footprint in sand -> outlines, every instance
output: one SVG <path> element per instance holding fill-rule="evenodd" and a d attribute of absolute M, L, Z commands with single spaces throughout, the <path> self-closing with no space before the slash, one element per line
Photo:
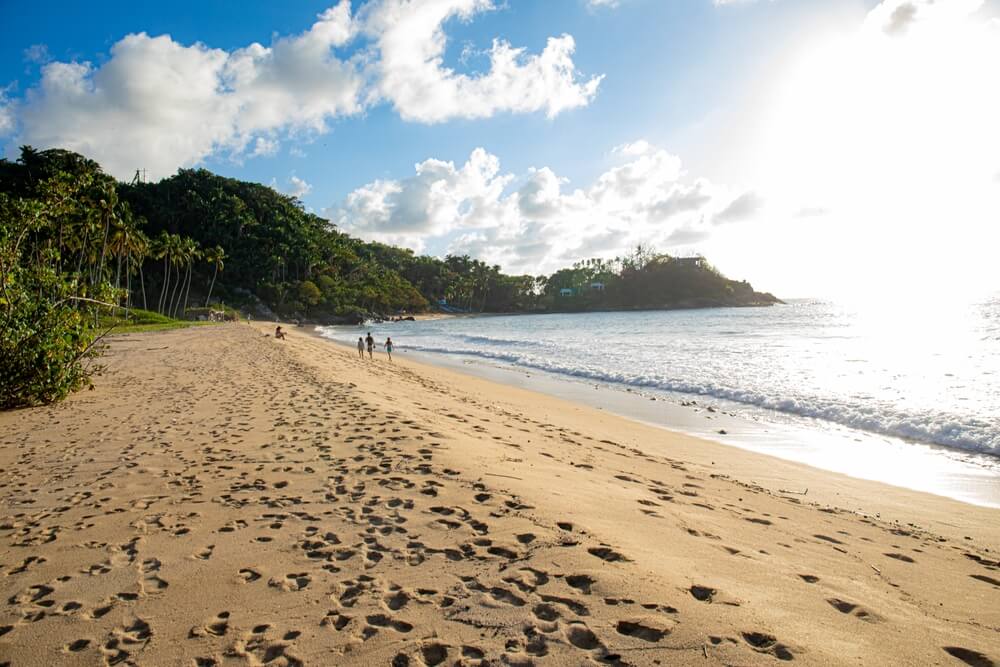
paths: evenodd
<path fill-rule="evenodd" d="M 972 667 L 995 667 L 995 663 L 988 657 L 980 652 L 960 647 L 949 646 L 942 649 L 953 657 Z"/>
<path fill-rule="evenodd" d="M 690 594 L 697 600 L 703 602 L 712 602 L 717 590 L 706 586 L 696 585 L 692 585 L 689 590 Z"/>
<path fill-rule="evenodd" d="M 344 615 L 337 611 L 330 611 L 320 624 L 322 626 L 332 626 L 336 631 L 341 631 L 348 626 L 352 619 L 351 617 Z"/>
<path fill-rule="evenodd" d="M 885 556 L 897 560 L 907 563 L 915 563 L 914 559 L 906 555 L 899 553 L 884 553 Z"/>
<path fill-rule="evenodd" d="M 239 571 L 239 575 L 244 583 L 250 583 L 256 581 L 260 579 L 262 575 L 258 572 L 252 569 L 244 568 Z"/>
<path fill-rule="evenodd" d="M 269 580 L 268 585 L 272 587 L 278 588 L 287 592 L 293 592 L 302 590 L 308 587 L 311 582 L 311 578 L 308 573 L 289 573 L 283 579 L 273 578 Z"/>
<path fill-rule="evenodd" d="M 424 663 L 427 667 L 435 667 L 445 662 L 448 657 L 448 647 L 439 643 L 433 643 L 422 646 L 420 650 L 422 659 Z"/>
<path fill-rule="evenodd" d="M 671 626 L 664 623 L 658 619 L 650 618 L 633 618 L 620 620 L 616 625 L 616 631 L 622 635 L 639 639 L 647 642 L 654 643 L 658 642 L 671 631 Z"/>
<path fill-rule="evenodd" d="M 161 591 L 165 589 L 169 586 L 168 582 L 155 574 L 160 570 L 162 564 L 158 559 L 154 558 L 144 559 L 140 569 L 144 576 L 142 582 L 141 587 L 142 593 L 147 593 Z"/>
<path fill-rule="evenodd" d="M 629 562 L 629 559 L 620 553 L 608 547 L 603 546 L 599 547 L 588 548 L 588 553 L 607 562 Z"/>
<path fill-rule="evenodd" d="M 227 634 L 229 627 L 228 621 L 230 614 L 227 610 L 219 613 L 215 617 L 201 626 L 192 627 L 189 633 L 189 637 L 193 638 L 202 637 L 208 635 L 220 637 Z"/>
<path fill-rule="evenodd" d="M 392 611 L 397 611 L 405 607 L 411 598 L 406 592 L 401 590 L 386 596 L 383 600 L 387 608 Z"/>
<path fill-rule="evenodd" d="M 91 639 L 82 638 L 72 641 L 63 648 L 67 652 L 74 652 L 74 653 L 82 651 L 88 648 L 91 644 Z"/>
<path fill-rule="evenodd" d="M 778 642 L 774 636 L 765 633 L 757 632 L 742 632 L 743 639 L 756 651 L 763 653 L 768 653 L 783 661 L 789 661 L 794 659 L 794 656 L 788 647 Z"/>
<path fill-rule="evenodd" d="M 373 614 L 365 617 L 366 622 L 371 626 L 381 628 L 390 628 L 401 633 L 409 633 L 414 627 L 409 623 L 395 619 L 385 614 Z"/>
<path fill-rule="evenodd" d="M 566 583 L 571 587 L 576 589 L 587 595 L 591 594 L 591 586 L 597 581 L 588 575 L 570 575 L 565 578 Z"/>
<path fill-rule="evenodd" d="M 871 623 L 881 621 L 880 617 L 864 609 L 860 605 L 836 598 L 831 598 L 826 601 L 838 611 L 844 614 L 851 614 L 860 620 Z"/>

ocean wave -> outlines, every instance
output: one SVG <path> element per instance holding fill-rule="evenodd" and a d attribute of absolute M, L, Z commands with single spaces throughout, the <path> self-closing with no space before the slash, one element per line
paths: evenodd
<path fill-rule="evenodd" d="M 478 345 L 485 345 L 531 347 L 541 347 L 544 345 L 538 341 L 528 340 L 520 340 L 497 337 L 465 334 L 452 334 L 458 339 L 466 343 Z"/>
<path fill-rule="evenodd" d="M 572 378 L 637 388 L 719 399 L 806 418 L 824 421 L 871 433 L 970 451 L 1000 456 L 1000 427 L 985 421 L 932 411 L 904 412 L 892 405 L 870 399 L 857 403 L 822 397 L 773 396 L 760 391 L 666 378 L 653 375 L 640 375 L 581 365 L 573 366 L 562 364 L 553 359 L 515 352 L 415 344 L 408 344 L 406 348 L 414 351 L 486 359 Z"/>

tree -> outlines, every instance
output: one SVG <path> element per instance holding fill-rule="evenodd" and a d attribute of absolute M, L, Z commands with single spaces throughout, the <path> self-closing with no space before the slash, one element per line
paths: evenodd
<path fill-rule="evenodd" d="M 0 191 L 0 293 L 0 409 L 32 405 L 58 400 L 88 381 L 90 369 L 87 362 L 96 354 L 95 344 L 101 339 L 87 324 L 90 319 L 87 309 L 108 295 L 103 281 L 90 285 L 86 297 L 82 295 L 81 272 L 63 272 L 61 258 L 64 253 L 78 252 L 83 261 L 80 265 L 89 275 L 94 269 L 85 259 L 95 256 L 95 244 L 60 233 L 85 216 L 89 204 L 88 191 L 94 179 L 104 175 L 94 171 L 77 174 L 54 170 L 49 174 L 46 169 L 46 154 L 27 150 L 22 153 L 32 170 L 24 162 L 13 166 L 1 160 L 5 171 L 16 173 L 24 189 L 18 191 L 9 181 L 0 184 L 9 191 Z"/>
<path fill-rule="evenodd" d="M 300 283 L 298 289 L 298 297 L 301 302 L 307 306 L 315 306 L 322 300 L 322 293 L 315 283 L 309 280 L 305 280 Z"/>
<path fill-rule="evenodd" d="M 205 306 L 208 308 L 214 286 L 218 273 L 224 269 L 224 261 L 226 257 L 224 249 L 218 245 L 213 248 L 207 249 L 204 254 L 206 261 L 214 267 L 213 274 L 206 299 Z"/>

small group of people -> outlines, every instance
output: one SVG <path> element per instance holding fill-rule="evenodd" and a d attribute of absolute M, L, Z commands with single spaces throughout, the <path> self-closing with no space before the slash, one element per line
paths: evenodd
<path fill-rule="evenodd" d="M 359 357 L 364 358 L 366 348 L 370 359 L 373 358 L 373 354 L 375 345 L 375 339 L 369 331 L 365 338 L 359 337 L 357 346 Z M 391 337 L 387 337 L 383 345 L 388 356 L 389 361 L 392 362 L 393 343 Z M 274 338 L 282 340 L 286 339 L 286 334 L 280 325 L 275 328 Z"/>
<path fill-rule="evenodd" d="M 373 352 L 375 345 L 375 340 L 369 331 L 365 338 L 359 337 L 357 345 L 359 357 L 364 358 L 365 349 L 367 348 L 368 355 L 370 359 L 373 358 Z M 390 363 L 392 360 L 393 343 L 391 337 L 388 337 L 383 345 L 388 356 Z"/>

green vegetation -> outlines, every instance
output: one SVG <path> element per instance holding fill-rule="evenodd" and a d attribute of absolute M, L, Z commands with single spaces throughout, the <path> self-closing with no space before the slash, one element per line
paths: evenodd
<path fill-rule="evenodd" d="M 154 312 L 137 309 L 130 310 L 126 316 L 122 309 L 108 309 L 104 308 L 99 316 L 97 329 L 112 334 L 133 333 L 174 329 L 192 326 L 212 324 L 217 323 L 209 320 L 180 320 L 168 317 Z M 206 314 L 208 309 L 188 309 L 189 314 L 199 315 Z M 229 318 L 234 319 L 239 315 L 230 311 Z"/>
<path fill-rule="evenodd" d="M 541 301 L 548 310 L 567 311 L 682 308 L 770 305 L 781 302 L 771 294 L 755 292 L 748 282 L 728 279 L 701 257 L 678 258 L 659 253 L 640 245 L 626 257 L 609 260 L 592 259 L 576 263 L 572 268 L 563 269 L 546 278 L 540 278 L 542 293 Z"/>
<path fill-rule="evenodd" d="M 118 202 L 115 181 L 101 173 L 97 164 L 71 153 L 57 151 L 44 155 L 25 148 L 17 166 L 0 160 L 0 409 L 58 400 L 88 382 L 90 361 L 96 354 L 98 307 L 119 298 L 110 277 L 120 264 L 111 249 L 117 239 L 111 235 L 112 219 L 130 219 L 129 212 Z"/>
<path fill-rule="evenodd" d="M 548 276 L 512 276 L 470 256 L 426 257 L 403 249 L 350 237 L 322 218 L 305 210 L 299 201 L 262 185 L 222 177 L 203 170 L 184 170 L 157 183 L 118 183 L 90 159 L 62 149 L 39 151 L 24 146 L 17 162 L 0 160 L 0 409 L 49 402 L 87 383 L 101 337 L 111 331 L 141 331 L 182 326 L 186 322 L 237 318 L 239 313 L 329 323 L 346 323 L 436 308 L 469 312 L 535 312 L 773 304 L 774 296 L 754 292 L 748 283 L 729 280 L 700 258 L 678 259 L 640 247 L 625 258 L 587 260 Z"/>

